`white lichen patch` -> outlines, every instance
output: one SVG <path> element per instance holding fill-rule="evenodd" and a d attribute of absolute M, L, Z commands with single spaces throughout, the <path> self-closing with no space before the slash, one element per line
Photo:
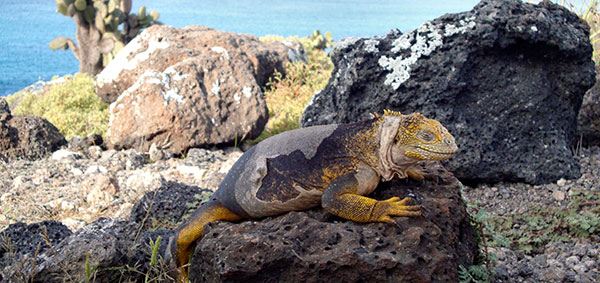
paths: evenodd
<path fill-rule="evenodd" d="M 175 69 L 173 66 L 171 66 L 166 69 L 165 69 L 164 73 L 170 76 L 173 81 L 179 81 L 189 77 L 189 74 L 183 74 Z"/>
<path fill-rule="evenodd" d="M 215 46 L 211 48 L 211 50 L 222 55 L 225 59 L 230 60 L 231 58 L 227 50 L 224 48 L 220 46 Z"/>
<path fill-rule="evenodd" d="M 236 104 L 240 104 L 241 102 L 241 98 L 239 94 L 239 93 L 236 92 L 234 95 L 234 100 L 238 103 Z"/>
<path fill-rule="evenodd" d="M 534 32 L 537 32 L 538 30 L 538 28 L 534 25 L 530 27 L 530 30 Z"/>
<path fill-rule="evenodd" d="M 214 82 L 212 88 L 211 87 L 211 92 L 215 95 L 219 95 L 220 91 L 220 84 L 218 80 Z"/>
<path fill-rule="evenodd" d="M 244 86 L 242 90 L 242 92 L 246 98 L 250 98 L 252 95 L 252 87 L 248 86 Z"/>
<path fill-rule="evenodd" d="M 178 103 L 184 102 L 183 101 L 184 97 L 183 96 L 179 94 L 179 89 L 175 87 L 169 89 L 165 92 L 163 92 L 163 97 L 165 100 L 164 105 L 166 106 L 170 100 L 174 100 Z"/>
<path fill-rule="evenodd" d="M 458 33 L 463 33 L 470 29 L 474 28 L 476 24 L 475 24 L 474 20 L 475 18 L 476 17 L 472 16 L 467 18 L 459 20 L 458 26 L 453 24 L 449 24 L 445 26 L 445 31 L 444 36 L 448 37 Z"/>
<path fill-rule="evenodd" d="M 386 77 L 384 83 L 391 86 L 396 90 L 406 81 L 410 78 L 411 66 L 416 63 L 418 59 L 424 56 L 428 56 L 443 44 L 443 40 L 444 36 L 451 36 L 458 33 L 463 33 L 475 27 L 474 17 L 469 17 L 459 21 L 458 25 L 450 24 L 443 26 L 435 25 L 430 22 L 426 22 L 415 30 L 402 35 L 392 42 L 392 47 L 391 51 L 396 53 L 409 51 L 408 55 L 401 55 L 394 58 L 383 56 L 378 60 L 379 65 L 386 70 L 391 71 Z"/>
<path fill-rule="evenodd" d="M 378 53 L 379 51 L 379 49 L 377 47 L 379 43 L 379 41 L 374 39 L 369 39 L 364 41 L 364 49 L 366 52 L 373 53 Z"/>
<path fill-rule="evenodd" d="M 138 36 L 136 37 L 123 48 L 104 69 L 97 77 L 97 82 L 100 87 L 105 83 L 109 83 L 115 80 L 117 80 L 122 70 L 133 70 L 139 63 L 148 59 L 152 53 L 159 49 L 164 49 L 169 47 L 169 43 L 165 41 L 159 40 L 162 37 L 158 34 L 150 38 L 150 36 L 147 32 L 143 32 Z M 137 53 L 142 47 L 144 41 L 148 41 L 148 46 L 145 51 Z M 130 60 L 127 58 L 136 52 L 137 54 Z"/>

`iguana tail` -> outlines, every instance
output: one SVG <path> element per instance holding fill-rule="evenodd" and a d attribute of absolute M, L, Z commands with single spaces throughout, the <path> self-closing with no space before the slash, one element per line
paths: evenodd
<path fill-rule="evenodd" d="M 175 238 L 171 239 L 169 248 L 171 255 L 171 260 L 176 264 L 177 270 L 177 277 L 180 282 L 187 282 L 188 274 L 188 264 L 190 257 L 202 235 L 204 226 L 209 223 L 217 221 L 226 221 L 233 222 L 242 220 L 242 217 L 232 212 L 215 199 L 204 203 L 195 211 L 186 224 L 180 226 L 175 232 Z"/>

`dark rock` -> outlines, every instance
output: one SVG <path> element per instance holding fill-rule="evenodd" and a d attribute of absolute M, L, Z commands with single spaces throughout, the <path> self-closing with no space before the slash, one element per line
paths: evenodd
<path fill-rule="evenodd" d="M 536 184 L 553 182 L 561 178 L 577 178 L 580 174 L 579 166 L 569 150 L 575 141 L 576 119 L 584 93 L 594 82 L 594 64 L 591 59 L 592 49 L 588 39 L 588 27 L 577 16 L 561 6 L 546 1 L 538 5 L 528 4 L 518 0 L 503 1 L 483 0 L 469 12 L 444 15 L 404 35 L 395 30 L 384 37 L 346 39 L 338 43 L 331 52 L 335 68 L 326 88 L 314 96 L 303 114 L 302 125 L 307 126 L 331 123 L 346 123 L 365 119 L 369 113 L 390 109 L 408 113 L 417 112 L 438 120 L 447 127 L 456 139 L 460 152 L 446 164 L 461 180 L 476 182 L 518 181 Z"/>
<path fill-rule="evenodd" d="M 597 76 L 600 75 L 600 70 L 596 67 L 597 83 L 585 94 L 578 117 L 577 129 L 583 143 L 583 145 L 587 146 L 600 145 L 600 81 Z"/>
<path fill-rule="evenodd" d="M 126 255 L 133 244 L 139 226 L 135 223 L 119 219 L 102 218 L 87 225 L 63 240 L 52 248 L 45 251 L 37 257 L 32 271 L 31 268 L 33 259 L 26 256 L 19 263 L 6 267 L 3 272 L 4 277 L 10 281 L 61 282 L 68 278 L 85 278 L 86 266 L 86 260 L 91 268 L 95 268 L 95 282 L 116 282 L 121 274 L 120 270 L 111 270 L 106 267 L 124 267 L 127 259 Z"/>
<path fill-rule="evenodd" d="M 59 221 L 49 220 L 27 225 L 21 222 L 12 224 L 0 233 L 0 269 L 5 266 L 11 263 L 11 259 L 18 255 L 32 254 L 44 252 L 49 247 L 48 242 L 53 246 L 57 245 L 61 241 L 73 233 L 68 228 Z"/>
<path fill-rule="evenodd" d="M 26 115 L 17 115 L 4 120 L 0 120 L 0 150 L 9 160 L 20 159 L 36 160 L 44 157 L 67 143 L 64 137 L 58 130 L 58 129 L 43 117 Z"/>
<path fill-rule="evenodd" d="M 378 199 L 385 199 L 395 196 L 402 197 L 412 195 L 424 206 L 424 217 L 414 218 L 397 217 L 397 226 L 385 223 L 357 223 L 336 217 L 319 208 L 306 211 L 296 211 L 258 221 L 244 221 L 238 224 L 222 222 L 212 223 L 205 226 L 205 233 L 198 245 L 192 258 L 190 269 L 191 282 L 411 282 L 458 282 L 458 265 L 469 266 L 474 263 L 476 240 L 468 219 L 457 179 L 437 164 L 434 170 L 438 177 L 421 183 L 410 180 L 397 180 L 380 185 L 372 197 Z"/>
<path fill-rule="evenodd" d="M 153 226 L 170 226 L 175 227 L 175 224 L 180 223 L 183 219 L 183 217 L 193 211 L 201 202 L 209 197 L 213 192 L 196 186 L 192 186 L 170 181 L 154 191 L 146 193 L 134 206 L 131 211 L 130 220 L 144 226 L 144 231 Z"/>
<path fill-rule="evenodd" d="M 197 165 L 201 164 L 204 162 L 215 162 L 217 157 L 216 156 L 213 151 L 205 149 L 199 148 L 191 148 L 186 155 L 185 160 L 186 164 Z"/>

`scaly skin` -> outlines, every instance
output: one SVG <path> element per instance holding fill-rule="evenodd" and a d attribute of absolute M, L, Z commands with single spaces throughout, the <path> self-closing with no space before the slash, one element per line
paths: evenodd
<path fill-rule="evenodd" d="M 411 178 L 420 181 L 434 176 L 426 170 L 427 162 L 444 160 L 453 156 L 458 150 L 453 137 L 438 121 L 426 118 L 418 113 L 406 115 L 386 110 L 383 116 L 376 116 L 369 120 L 352 124 L 311 127 L 291 131 L 269 138 L 246 152 L 234 165 L 211 200 L 196 211 L 189 221 L 178 228 L 170 249 L 172 259 L 177 268 L 177 276 L 180 282 L 186 282 L 188 277 L 187 264 L 197 241 L 201 238 L 204 225 L 216 221 L 228 221 L 232 222 L 280 214 L 288 211 L 308 209 L 321 204 L 329 213 L 357 222 L 377 222 L 394 223 L 393 216 L 415 217 L 421 215 L 419 205 L 413 205 L 413 199 L 395 197 L 381 201 L 364 196 L 373 191 L 381 180 L 389 180 L 396 176 L 400 178 Z"/>

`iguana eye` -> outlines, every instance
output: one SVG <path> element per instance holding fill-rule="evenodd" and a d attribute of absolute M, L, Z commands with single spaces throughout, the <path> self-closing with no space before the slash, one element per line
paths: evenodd
<path fill-rule="evenodd" d="M 430 142 L 434 140 L 434 136 L 431 132 L 427 131 L 424 131 L 419 133 L 419 138 L 424 141 L 426 142 Z"/>

